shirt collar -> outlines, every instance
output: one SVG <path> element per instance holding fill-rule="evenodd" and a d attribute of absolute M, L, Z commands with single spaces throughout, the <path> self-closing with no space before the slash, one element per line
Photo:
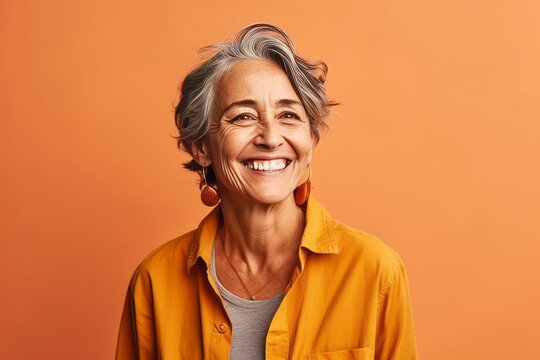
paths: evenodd
<path fill-rule="evenodd" d="M 332 223 L 332 219 L 329 214 L 315 198 L 311 196 L 308 201 L 306 212 L 306 223 L 300 246 L 309 250 L 312 252 L 322 254 L 335 254 L 339 253 L 339 249 L 334 232 Z M 202 220 L 195 233 L 195 237 L 192 241 L 187 262 L 187 270 L 189 271 L 200 257 L 206 264 L 210 264 L 213 244 L 218 228 L 221 216 L 221 207 L 217 206 Z"/>
<path fill-rule="evenodd" d="M 202 220 L 197 229 L 191 244 L 187 264 L 188 274 L 193 266 L 197 261 L 200 257 L 206 264 L 210 264 L 213 244 L 216 236 L 221 216 L 221 207 L 217 206 Z"/>
<path fill-rule="evenodd" d="M 340 252 L 334 231 L 333 222 L 331 216 L 317 200 L 312 195 L 308 202 L 306 212 L 306 224 L 300 246 L 305 248 L 315 253 L 326 254 L 336 254 Z"/>

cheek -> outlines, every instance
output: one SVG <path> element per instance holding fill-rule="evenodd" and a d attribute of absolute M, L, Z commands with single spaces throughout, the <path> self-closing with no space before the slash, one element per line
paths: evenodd
<path fill-rule="evenodd" d="M 309 129 L 299 129 L 296 131 L 289 133 L 289 142 L 292 146 L 296 153 L 299 158 L 303 158 L 306 157 L 310 162 L 313 148 L 313 138 Z"/>
<path fill-rule="evenodd" d="M 244 144 L 246 136 L 236 129 L 228 127 L 223 129 L 223 127 L 218 129 L 211 136 L 211 152 L 213 161 L 222 161 L 229 158 L 235 158 L 241 150 L 241 144 Z"/>

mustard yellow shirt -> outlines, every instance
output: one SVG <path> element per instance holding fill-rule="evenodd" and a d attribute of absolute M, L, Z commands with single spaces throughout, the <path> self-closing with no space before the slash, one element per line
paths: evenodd
<path fill-rule="evenodd" d="M 306 225 L 301 242 L 298 265 L 293 272 L 291 283 L 271 323 L 266 339 L 266 359 L 416 359 L 417 355 L 406 272 L 399 255 L 375 237 L 349 227 L 332 219 L 320 204 L 311 196 L 306 211 Z M 148 256 L 135 271 L 128 290 L 120 327 L 116 356 L 117 360 L 140 359 L 228 359 L 231 342 L 231 324 L 224 309 L 217 287 L 209 271 L 213 243 L 221 214 L 218 206 L 201 223 L 198 228 L 163 245 Z"/>

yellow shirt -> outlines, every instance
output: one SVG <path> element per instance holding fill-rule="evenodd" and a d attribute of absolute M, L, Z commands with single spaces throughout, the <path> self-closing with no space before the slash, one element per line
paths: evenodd
<path fill-rule="evenodd" d="M 320 204 L 311 196 L 306 211 L 306 224 L 299 251 L 299 263 L 293 272 L 291 284 L 271 323 L 266 339 L 266 359 L 417 359 L 416 348 L 406 272 L 399 256 L 390 248 L 375 237 L 353 229 L 332 219 Z M 163 245 L 148 256 L 135 271 L 128 290 L 121 322 L 116 356 L 117 360 L 140 359 L 228 359 L 231 342 L 231 324 L 225 311 L 216 285 L 209 271 L 213 243 L 221 214 L 218 206 L 201 223 L 197 229 Z"/>

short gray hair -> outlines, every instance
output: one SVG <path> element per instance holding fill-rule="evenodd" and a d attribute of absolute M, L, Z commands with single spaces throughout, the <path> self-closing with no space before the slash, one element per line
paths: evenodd
<path fill-rule="evenodd" d="M 207 136 L 209 130 L 216 86 L 223 75 L 237 61 L 250 59 L 272 61 L 283 69 L 306 110 L 309 119 L 311 132 L 318 142 L 320 138 L 319 129 L 326 126 L 325 119 L 329 114 L 330 107 L 338 104 L 328 99 L 325 92 L 324 84 L 328 68 L 325 63 L 321 61 L 311 62 L 297 55 L 292 39 L 282 30 L 276 26 L 268 24 L 255 24 L 242 29 L 233 41 L 206 47 L 200 50 L 214 52 L 213 56 L 191 71 L 182 82 L 180 99 L 175 109 L 175 122 L 179 132 L 177 146 L 190 154 L 192 145 L 199 143 Z M 183 165 L 190 170 L 200 172 L 202 167 L 192 160 Z"/>

